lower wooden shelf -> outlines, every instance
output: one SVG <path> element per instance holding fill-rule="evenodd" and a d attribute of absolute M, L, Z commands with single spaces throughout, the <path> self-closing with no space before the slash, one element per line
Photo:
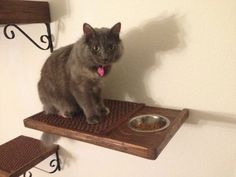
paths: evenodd
<path fill-rule="evenodd" d="M 67 119 L 57 115 L 46 115 L 42 112 L 25 119 L 24 124 L 26 127 L 36 129 L 44 132 L 58 135 L 82 141 L 131 154 L 150 159 L 156 159 L 157 157 L 183 123 L 188 116 L 188 109 L 177 110 L 146 106 L 143 104 L 114 100 L 106 100 L 105 105 L 109 108 L 111 112 L 105 119 L 105 121 L 95 125 L 89 125 L 86 123 L 84 115 L 82 113 L 72 119 Z M 128 126 L 128 121 L 135 116 L 142 115 L 144 114 L 158 114 L 167 117 L 170 121 L 169 127 L 159 132 L 147 133 L 133 131 Z"/>
<path fill-rule="evenodd" d="M 58 148 L 60 148 L 56 145 L 46 146 L 40 141 L 39 140 L 24 136 L 20 136 L 4 144 L 0 145 L 0 177 L 17 177 L 23 174 L 24 174 L 30 169 L 51 155 L 58 152 Z"/>

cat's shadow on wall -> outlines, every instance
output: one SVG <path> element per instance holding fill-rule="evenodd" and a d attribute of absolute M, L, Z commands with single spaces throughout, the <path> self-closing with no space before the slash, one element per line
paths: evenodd
<path fill-rule="evenodd" d="M 121 37 L 123 41 L 125 50 L 124 54 L 121 60 L 116 64 L 114 66 L 112 71 L 108 77 L 105 83 L 104 94 L 105 98 L 122 99 L 130 99 L 139 102 L 143 102 L 147 104 L 155 105 L 158 104 L 158 100 L 153 100 L 147 91 L 146 80 L 151 72 L 155 69 L 160 66 L 161 62 L 160 60 L 163 55 L 172 52 L 177 52 L 182 49 L 183 49 L 185 45 L 184 40 L 184 32 L 181 25 L 181 18 L 175 15 L 165 17 L 159 17 L 151 20 L 143 25 L 132 30 L 122 36 Z"/>

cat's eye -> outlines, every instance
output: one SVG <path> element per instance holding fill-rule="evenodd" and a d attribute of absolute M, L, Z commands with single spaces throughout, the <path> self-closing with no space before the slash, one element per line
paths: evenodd
<path fill-rule="evenodd" d="M 100 46 L 94 45 L 92 49 L 93 49 L 93 51 L 97 52 L 101 49 L 98 47 Z"/>
<path fill-rule="evenodd" d="M 115 46 L 116 45 L 111 45 L 113 44 L 109 45 L 109 49 L 111 50 L 114 50 Z"/>

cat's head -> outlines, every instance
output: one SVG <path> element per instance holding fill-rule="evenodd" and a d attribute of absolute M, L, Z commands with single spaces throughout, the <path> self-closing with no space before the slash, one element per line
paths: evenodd
<path fill-rule="evenodd" d="M 83 58 L 89 66 L 103 66 L 110 65 L 114 62 L 115 62 L 120 58 L 123 53 L 123 47 L 122 42 L 120 39 L 120 35 L 121 23 L 119 23 L 115 24 L 112 28 L 94 28 L 89 25 L 90 24 L 84 23 L 83 28 L 84 35 L 83 38 L 83 43 L 84 47 L 82 52 L 84 57 Z"/>

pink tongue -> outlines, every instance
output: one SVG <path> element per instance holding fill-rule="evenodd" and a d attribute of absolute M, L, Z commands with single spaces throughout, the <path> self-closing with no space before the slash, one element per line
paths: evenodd
<path fill-rule="evenodd" d="M 98 66 L 97 72 L 99 75 L 99 76 L 103 77 L 105 73 L 105 71 L 104 67 L 100 66 L 99 68 Z"/>

